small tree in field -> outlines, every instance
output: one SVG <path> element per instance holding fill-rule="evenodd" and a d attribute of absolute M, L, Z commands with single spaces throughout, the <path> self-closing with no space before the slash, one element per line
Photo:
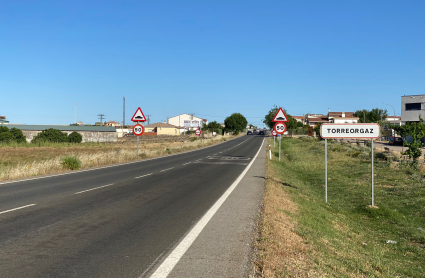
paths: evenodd
<path fill-rule="evenodd" d="M 232 115 L 226 118 L 224 122 L 226 130 L 231 131 L 237 133 L 244 130 L 247 126 L 247 122 L 248 123 L 246 119 L 242 114 L 238 113 L 233 113 Z"/>
<path fill-rule="evenodd" d="M 421 116 L 419 116 L 419 122 L 409 122 L 404 125 L 399 126 L 397 125 L 391 125 L 390 128 L 394 129 L 398 135 L 404 138 L 408 136 L 412 136 L 412 142 L 408 143 L 404 140 L 404 145 L 408 147 L 408 150 L 404 153 L 406 154 L 415 161 L 421 156 L 423 144 L 420 140 L 425 136 L 425 125 L 423 120 Z"/>

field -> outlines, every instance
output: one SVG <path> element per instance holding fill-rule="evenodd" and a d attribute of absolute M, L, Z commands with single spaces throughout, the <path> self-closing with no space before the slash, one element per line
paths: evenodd
<path fill-rule="evenodd" d="M 328 203 L 325 203 L 324 156 L 324 141 L 308 139 L 283 138 L 281 159 L 279 163 L 277 145 L 273 150 L 274 156 L 267 164 L 266 190 L 264 200 L 263 220 L 260 226 L 260 234 L 258 245 L 260 256 L 256 264 L 261 277 L 425 277 L 425 185 L 424 174 L 420 167 L 412 167 L 405 163 L 388 159 L 384 153 L 376 154 L 374 171 L 375 189 L 375 207 L 371 207 L 371 171 L 370 148 L 332 142 L 328 143 Z"/>
<path fill-rule="evenodd" d="M 123 141 L 114 143 L 83 143 L 79 144 L 63 143 L 45 143 L 37 145 L 31 144 L 18 144 L 14 143 L 0 144 L 0 181 L 30 177 L 40 175 L 57 173 L 71 170 L 64 162 L 66 158 L 71 158 L 80 162 L 79 169 L 83 169 L 88 168 L 155 157 L 182 152 L 215 144 L 234 138 L 233 136 L 218 136 L 208 139 L 200 139 L 196 137 L 182 137 L 182 140 L 177 140 L 157 142 L 148 141 L 139 143 L 139 154 L 136 153 L 136 140 Z"/>

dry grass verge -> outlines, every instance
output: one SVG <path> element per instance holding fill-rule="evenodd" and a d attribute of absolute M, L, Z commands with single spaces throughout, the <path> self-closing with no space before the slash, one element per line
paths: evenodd
<path fill-rule="evenodd" d="M 267 167 L 266 170 L 267 179 L 265 184 L 266 188 L 263 203 L 263 222 L 260 229 L 261 236 L 258 245 L 259 253 L 261 261 L 258 265 L 262 277 L 310 277 L 314 275 L 313 271 L 309 269 L 309 260 L 306 254 L 308 247 L 300 236 L 295 232 L 296 224 L 293 220 L 293 216 L 298 213 L 297 206 L 289 197 L 285 192 L 284 185 L 271 177 L 276 176 L 271 167 Z"/>
<path fill-rule="evenodd" d="M 0 180 L 10 180 L 48 174 L 51 174 L 68 171 L 62 165 L 63 158 L 69 156 L 77 158 L 81 161 L 81 169 L 85 169 L 89 168 L 150 158 L 196 149 L 212 145 L 234 138 L 232 136 L 224 138 L 220 136 L 209 139 L 205 139 L 201 140 L 196 138 L 185 142 L 145 143 L 139 145 L 139 154 L 136 153 L 136 143 L 134 142 L 117 145 L 105 143 L 99 144 L 61 144 L 45 147 L 15 147 L 9 147 L 5 146 L 1 147 L 0 158 Z"/>

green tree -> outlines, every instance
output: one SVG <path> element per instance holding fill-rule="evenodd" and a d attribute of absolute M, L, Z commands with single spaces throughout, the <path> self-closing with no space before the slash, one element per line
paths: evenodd
<path fill-rule="evenodd" d="M 66 133 L 64 133 L 59 130 L 51 128 L 50 128 L 43 131 L 38 134 L 33 138 L 32 143 L 45 142 L 54 142 L 58 143 L 63 142 L 68 142 L 68 137 Z"/>
<path fill-rule="evenodd" d="M 388 110 L 378 109 L 380 108 L 375 108 L 369 111 L 368 109 L 358 110 L 354 113 L 354 116 L 358 117 L 360 123 L 378 123 L 384 120 L 388 116 L 387 111 Z"/>
<path fill-rule="evenodd" d="M 68 141 L 71 143 L 81 143 L 82 141 L 82 135 L 79 133 L 75 131 L 73 132 L 72 133 L 68 135 Z"/>
<path fill-rule="evenodd" d="M 13 135 L 10 131 L 8 127 L 4 126 L 0 126 L 0 142 L 5 142 L 5 143 L 9 142 L 13 140 Z"/>
<path fill-rule="evenodd" d="M 18 143 L 27 143 L 26 138 L 23 134 L 22 130 L 15 128 L 11 128 L 10 131 L 13 137 L 13 140 L 17 142 Z"/>
<path fill-rule="evenodd" d="M 270 128 L 268 129 L 273 129 L 275 124 L 275 122 L 273 122 L 273 119 L 277 113 L 279 109 L 275 104 L 270 110 L 264 117 L 263 123 L 264 123 Z M 289 115 L 285 109 L 283 109 L 289 121 L 284 124 L 287 126 L 287 130 L 289 130 L 296 129 L 298 126 L 297 122 L 290 114 Z"/>
<path fill-rule="evenodd" d="M 248 123 L 246 119 L 242 114 L 238 113 L 233 113 L 233 114 L 225 119 L 224 123 L 227 131 L 238 132 L 245 130 L 247 126 L 247 122 Z"/>
<path fill-rule="evenodd" d="M 419 122 L 409 122 L 404 125 L 399 126 L 397 125 L 390 125 L 389 127 L 395 130 L 397 134 L 404 138 L 408 136 L 412 136 L 412 142 L 408 143 L 409 142 L 404 141 L 404 145 L 408 147 L 408 150 L 404 153 L 406 154 L 415 161 L 421 156 L 422 152 L 421 150 L 424 144 L 420 141 L 425 135 L 425 125 L 423 120 L 421 116 L 419 116 Z"/>
<path fill-rule="evenodd" d="M 209 122 L 207 126 L 207 129 L 212 132 L 219 132 L 220 129 L 222 129 L 221 123 L 220 125 L 218 122 L 214 121 L 211 122 Z"/>

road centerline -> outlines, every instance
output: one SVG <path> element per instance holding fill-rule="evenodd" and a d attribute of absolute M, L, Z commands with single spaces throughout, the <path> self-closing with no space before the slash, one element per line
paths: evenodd
<path fill-rule="evenodd" d="M 0 212 L 0 214 L 2 214 L 14 211 L 28 207 L 37 205 L 35 204 L 31 204 L 23 206 L 16 208 Z"/>
<path fill-rule="evenodd" d="M 90 189 L 82 191 L 75 193 L 73 194 L 75 195 L 90 191 L 102 188 L 113 185 L 114 184 L 109 184 L 107 185 L 106 185 Z"/>
<path fill-rule="evenodd" d="M 134 178 L 136 179 L 144 177 L 149 176 L 155 173 L 151 173 L 149 174 L 148 174 L 136 177 Z"/>
<path fill-rule="evenodd" d="M 164 172 L 172 169 L 175 167 L 170 167 L 172 168 L 168 168 L 160 171 L 160 172 Z"/>

